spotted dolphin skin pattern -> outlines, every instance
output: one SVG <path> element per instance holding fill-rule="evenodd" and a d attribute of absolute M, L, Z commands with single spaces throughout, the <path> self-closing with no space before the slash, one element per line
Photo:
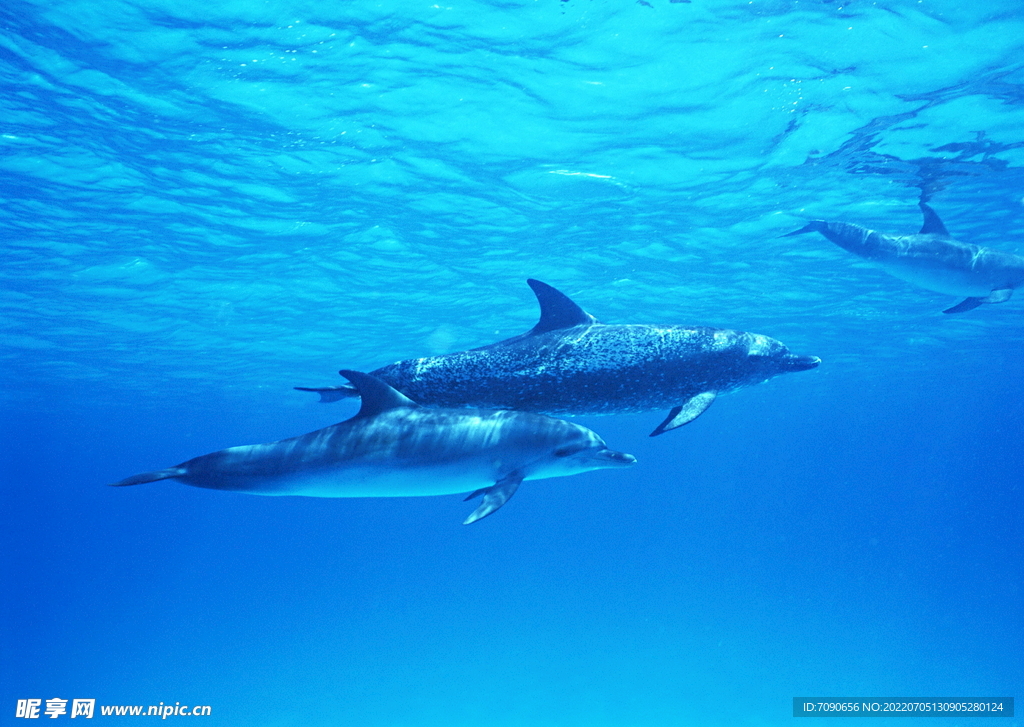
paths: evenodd
<path fill-rule="evenodd" d="M 800 229 L 782 236 L 787 237 L 808 232 L 818 232 L 835 244 L 877 265 L 894 277 L 932 291 L 965 298 L 961 302 L 943 311 L 948 314 L 968 311 L 986 303 L 1000 303 L 1009 300 L 1014 290 L 1024 284 L 1024 257 L 957 241 L 950 236 L 940 217 L 922 200 L 919 204 L 924 220 L 920 233 L 900 236 L 887 235 L 858 225 L 839 222 L 812 221 Z"/>
<path fill-rule="evenodd" d="M 387 497 L 471 493 L 466 500 L 482 496 L 482 502 L 463 524 L 475 522 L 503 506 L 525 480 L 563 476 L 603 468 L 618 468 L 634 464 L 634 456 L 610 450 L 596 433 L 580 425 L 534 413 L 472 409 L 433 409 L 422 407 L 374 377 L 355 371 L 343 371 L 362 399 L 360 412 L 346 421 L 301 436 L 272 443 L 234 447 L 194 458 L 170 468 L 134 475 L 112 485 L 120 487 L 172 479 L 197 487 L 265 495 L 298 495 L 318 497 Z"/>
<path fill-rule="evenodd" d="M 415 400 L 427 406 L 511 409 L 564 416 L 633 413 L 672 408 L 667 418 L 651 433 L 652 437 L 688 423 L 705 411 L 719 394 L 765 381 L 779 374 L 816 368 L 821 361 L 817 357 L 792 355 L 781 342 L 763 335 L 723 329 L 669 325 L 603 325 L 561 292 L 541 281 L 527 280 L 542 308 L 539 323 L 526 333 L 494 344 L 456 353 L 397 362 L 372 371 L 374 375 Z M 318 392 L 323 403 L 357 395 L 351 386 L 297 389 Z"/>

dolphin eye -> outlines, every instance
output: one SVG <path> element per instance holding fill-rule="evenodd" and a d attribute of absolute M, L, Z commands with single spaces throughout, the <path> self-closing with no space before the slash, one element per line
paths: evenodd
<path fill-rule="evenodd" d="M 556 457 L 563 458 L 582 451 L 588 447 L 577 445 L 571 445 L 556 449 L 552 454 Z"/>

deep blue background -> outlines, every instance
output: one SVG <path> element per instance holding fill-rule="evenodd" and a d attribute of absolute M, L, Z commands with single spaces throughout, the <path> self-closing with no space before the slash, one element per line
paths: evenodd
<path fill-rule="evenodd" d="M 1020 454 L 1015 442 L 1024 411 L 1007 380 L 981 385 L 973 377 L 936 366 L 935 379 L 893 376 L 890 388 L 834 387 L 829 378 L 783 380 L 725 398 L 688 429 L 652 441 L 634 417 L 595 419 L 608 439 L 641 458 L 637 468 L 530 484 L 500 514 L 477 527 L 458 526 L 468 507 L 457 498 L 346 500 L 259 498 L 175 486 L 114 490 L 99 484 L 142 466 L 125 459 L 124 421 L 98 422 L 82 411 L 14 421 L 5 435 L 12 489 L 6 499 L 12 523 L 3 536 L 9 597 L 4 649 L 6 693 L 101 697 L 103 704 L 171 700 L 212 705 L 219 724 L 461 724 L 638 724 L 783 722 L 793 695 L 1013 696 L 1020 682 Z M 132 450 L 179 451 L 178 437 L 218 439 L 216 431 L 182 411 L 133 417 Z M 250 421 L 226 416 L 217 429 L 259 429 Z"/>

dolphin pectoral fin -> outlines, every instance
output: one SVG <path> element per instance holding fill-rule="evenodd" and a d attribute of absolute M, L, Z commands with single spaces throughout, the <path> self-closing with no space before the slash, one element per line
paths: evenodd
<path fill-rule="evenodd" d="M 973 297 L 969 297 L 958 304 L 942 311 L 945 314 L 952 314 L 966 312 L 980 306 L 985 302 L 983 298 Z"/>
<path fill-rule="evenodd" d="M 973 310 L 983 303 L 1006 303 L 1014 293 L 1014 288 L 1000 288 L 999 290 L 993 291 L 983 298 L 966 298 L 952 307 L 941 311 L 944 313 L 963 313 L 969 310 Z"/>
<path fill-rule="evenodd" d="M 108 486 L 119 487 L 135 485 L 167 479 L 179 477 L 187 473 L 184 467 L 180 466 L 166 469 L 138 474 L 113 483 Z"/>
<path fill-rule="evenodd" d="M 684 425 L 694 420 L 710 407 L 718 393 L 714 391 L 707 391 L 694 396 L 683 404 L 672 409 L 667 417 L 649 436 L 653 437 Z"/>
<path fill-rule="evenodd" d="M 469 500 L 483 494 L 483 500 L 479 507 L 462 523 L 467 525 L 477 521 L 489 515 L 504 505 L 516 491 L 523 480 L 523 475 L 516 470 L 497 481 L 493 486 L 477 490 L 464 499 Z"/>
<path fill-rule="evenodd" d="M 320 403 L 329 403 L 352 397 L 357 396 L 356 390 L 350 386 L 334 386 L 332 387 L 292 387 L 296 390 L 314 392 L 320 395 Z"/>
<path fill-rule="evenodd" d="M 1005 288 L 992 291 L 989 296 L 983 297 L 968 297 L 960 303 L 950 308 L 943 311 L 943 313 L 948 314 L 960 313 L 968 311 L 987 303 L 992 304 L 1005 302 L 1011 298 L 1013 292 L 1013 288 Z"/>
<path fill-rule="evenodd" d="M 941 220 L 932 208 L 922 201 L 918 203 L 924 217 L 923 224 L 919 234 L 934 234 L 949 237 L 949 234 Z"/>

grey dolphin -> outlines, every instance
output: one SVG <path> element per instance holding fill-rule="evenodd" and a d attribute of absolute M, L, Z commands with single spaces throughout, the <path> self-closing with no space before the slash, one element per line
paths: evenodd
<path fill-rule="evenodd" d="M 1000 303 L 1010 299 L 1014 289 L 1024 284 L 1024 257 L 957 241 L 951 237 L 939 217 L 924 201 L 918 203 L 925 219 L 919 233 L 899 236 L 888 235 L 853 224 L 815 220 L 784 237 L 810 232 L 818 232 L 837 245 L 877 265 L 891 275 L 934 292 L 966 297 L 960 303 L 943 311 L 948 314 L 969 311 L 985 303 Z"/>
<path fill-rule="evenodd" d="M 555 418 L 525 412 L 460 409 L 431 409 L 422 407 L 373 376 L 348 370 L 340 372 L 351 382 L 362 399 L 359 413 L 346 421 L 301 436 L 267 444 L 234 447 L 191 459 L 171 468 L 135 475 L 112 485 L 126 486 L 172 478 L 193 486 L 263 495 L 300 495 L 320 497 L 383 497 L 451 494 L 472 491 L 466 500 L 482 495 L 482 503 L 463 524 L 469 524 L 487 516 L 505 504 L 524 480 L 563 476 L 596 469 L 631 465 L 637 460 L 631 455 L 609 450 L 599 436 L 587 428 Z"/>
<path fill-rule="evenodd" d="M 655 436 L 688 423 L 703 413 L 720 393 L 759 383 L 782 373 L 806 370 L 819 366 L 820 358 L 792 355 L 782 343 L 766 336 L 724 329 L 670 325 L 603 325 L 561 292 L 546 284 L 532 279 L 528 281 L 541 307 L 540 322 L 524 334 L 487 346 L 446 355 L 401 361 L 377 369 L 371 373 L 423 404 L 431 406 L 512 409 L 558 415 L 637 413 L 671 407 L 670 414 L 650 435 Z M 323 403 L 357 395 L 351 386 L 297 389 L 319 392 Z"/>

